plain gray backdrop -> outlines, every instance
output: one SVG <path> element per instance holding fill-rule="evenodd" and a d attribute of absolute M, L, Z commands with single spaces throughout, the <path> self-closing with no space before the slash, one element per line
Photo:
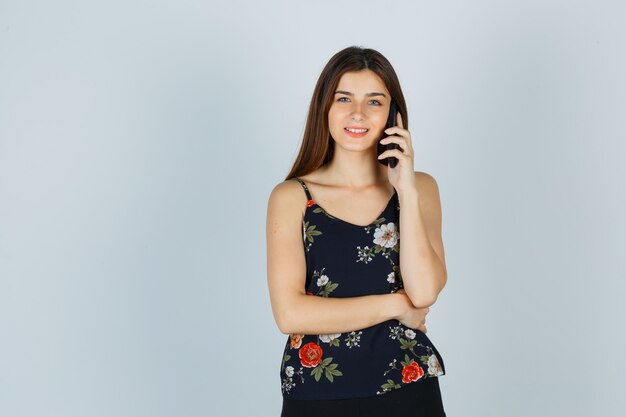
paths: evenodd
<path fill-rule="evenodd" d="M 280 333 L 272 316 L 266 277 L 265 225 L 268 194 L 286 176 L 299 148 L 310 98 L 320 71 L 334 53 L 352 44 L 377 49 L 394 64 L 407 100 L 416 169 L 434 175 L 440 187 L 448 283 L 427 318 L 428 334 L 444 358 L 448 373 L 440 379 L 447 416 L 623 416 L 626 408 L 625 368 L 626 221 L 626 124 L 626 5 L 617 1 L 242 1 L 18 1 L 0 1 L 0 417 L 153 416 L 279 416 L 281 401 L 279 367 L 286 336 Z"/>

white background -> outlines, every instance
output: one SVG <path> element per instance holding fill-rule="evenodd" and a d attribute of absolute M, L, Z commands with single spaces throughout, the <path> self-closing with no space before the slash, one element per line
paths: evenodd
<path fill-rule="evenodd" d="M 286 336 L 279 332 L 272 316 L 266 277 L 265 221 L 268 193 L 286 176 L 299 148 L 310 98 L 319 73 L 332 54 L 352 44 L 377 49 L 389 59 L 399 75 L 407 102 L 417 168 L 436 177 L 441 192 L 448 284 L 427 317 L 428 334 L 444 358 L 447 374 L 439 379 L 448 416 L 624 416 L 624 389 L 626 241 L 626 144 L 626 5 L 617 1 L 315 1 L 129 1 L 0 1 L 0 416 L 279 416 L 281 401 L 279 366 Z"/>

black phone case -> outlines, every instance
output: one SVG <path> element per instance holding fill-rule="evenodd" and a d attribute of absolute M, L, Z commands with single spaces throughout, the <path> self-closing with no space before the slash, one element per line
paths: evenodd
<path fill-rule="evenodd" d="M 397 109 L 396 108 L 395 101 L 392 100 L 390 106 L 390 110 L 387 122 L 385 129 L 391 127 L 396 126 Z M 390 166 L 391 168 L 395 167 L 398 161 L 396 157 L 386 157 L 388 158 L 378 159 L 381 164 Z M 398 145 L 394 143 L 390 143 L 386 145 L 383 145 L 378 142 L 378 155 L 379 155 L 386 150 L 391 149 L 397 149 Z M 379 140 L 391 135 L 389 135 L 383 132 L 382 136 Z"/>

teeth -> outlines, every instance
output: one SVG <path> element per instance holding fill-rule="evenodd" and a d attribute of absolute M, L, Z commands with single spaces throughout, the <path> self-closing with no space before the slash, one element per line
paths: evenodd
<path fill-rule="evenodd" d="M 354 133 L 363 133 L 367 131 L 369 129 L 360 129 L 344 128 L 347 130 Z"/>

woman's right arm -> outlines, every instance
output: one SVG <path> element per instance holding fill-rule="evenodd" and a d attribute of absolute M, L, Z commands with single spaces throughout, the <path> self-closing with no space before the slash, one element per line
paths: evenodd
<path fill-rule="evenodd" d="M 399 293 L 370 295 L 344 298 L 331 298 L 305 295 L 306 267 L 303 237 L 303 209 L 306 205 L 306 197 L 299 195 L 297 188 L 302 188 L 296 181 L 286 181 L 275 186 L 270 195 L 267 210 L 266 236 L 267 242 L 267 277 L 273 314 L 280 331 L 285 334 L 324 334 L 343 333 L 366 328 L 391 319 L 397 319 L 406 313 L 408 297 Z"/>

